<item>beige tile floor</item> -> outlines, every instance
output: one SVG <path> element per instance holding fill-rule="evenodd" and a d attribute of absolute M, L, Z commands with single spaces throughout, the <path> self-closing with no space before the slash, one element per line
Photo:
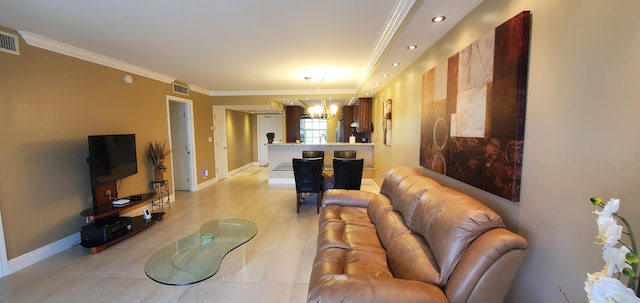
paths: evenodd
<path fill-rule="evenodd" d="M 49 258 L 6 277 L 0 279 L 0 302 L 273 302 L 305 302 L 312 262 L 315 254 L 318 216 L 314 205 L 303 205 L 298 215 L 295 210 L 295 191 L 293 185 L 268 185 L 268 172 L 266 168 L 251 175 L 237 174 L 197 192 L 177 192 L 170 209 L 165 206 L 166 215 L 164 219 L 145 231 L 113 246 L 98 254 L 91 254 L 82 246 L 75 246 Z M 242 218 L 255 222 L 259 227 L 258 233 L 251 241 L 230 253 L 225 259 L 218 274 L 208 280 L 189 286 L 167 286 L 152 281 L 144 274 L 144 265 L 151 256 L 164 246 L 194 233 L 203 222 L 223 218 Z M 376 186 L 363 184 L 363 190 L 376 191 Z"/>

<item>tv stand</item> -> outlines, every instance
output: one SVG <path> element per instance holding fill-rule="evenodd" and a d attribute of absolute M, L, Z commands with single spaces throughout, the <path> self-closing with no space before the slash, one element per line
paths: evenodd
<path fill-rule="evenodd" d="M 118 207 L 112 205 L 110 197 L 98 198 L 96 202 L 94 199 L 94 207 L 83 210 L 80 214 L 87 220 L 87 223 L 92 224 L 97 221 L 103 221 L 119 217 L 121 213 L 125 212 L 130 209 L 137 207 L 144 203 L 150 203 L 155 197 L 155 193 L 144 193 L 133 196 L 140 196 L 139 200 L 133 201 Z M 92 254 L 100 252 L 108 247 L 128 238 L 146 229 L 158 221 L 163 220 L 164 212 L 151 213 L 151 219 L 144 219 L 142 215 L 131 218 L 131 230 L 123 235 L 110 239 L 102 244 L 96 245 L 81 241 L 82 246 L 88 248 Z M 100 186 L 94 189 L 95 192 L 102 192 L 106 187 L 109 191 L 112 185 L 108 184 L 105 186 Z M 115 181 L 112 188 L 115 190 Z"/>

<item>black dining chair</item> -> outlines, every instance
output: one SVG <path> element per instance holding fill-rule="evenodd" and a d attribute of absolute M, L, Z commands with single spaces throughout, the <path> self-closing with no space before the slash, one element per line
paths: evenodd
<path fill-rule="evenodd" d="M 364 159 L 347 159 L 333 158 L 333 167 L 334 171 L 333 178 L 333 189 L 350 189 L 359 190 L 361 187 L 361 183 L 363 171 Z"/>
<path fill-rule="evenodd" d="M 319 213 L 323 190 L 323 175 L 322 177 L 323 162 L 322 158 L 301 158 L 303 159 L 294 158 L 292 160 L 294 175 L 296 190 L 296 195 L 297 213 L 299 213 L 300 207 L 304 198 L 310 194 L 317 194 L 316 198 L 317 212 Z"/>
<path fill-rule="evenodd" d="M 322 158 L 324 161 L 324 151 L 312 150 L 303 150 L 302 153 L 302 157 L 305 158 Z"/>
<path fill-rule="evenodd" d="M 355 159 L 356 157 L 356 150 L 335 150 L 334 153 L 334 158 L 340 158 L 351 159 Z"/>

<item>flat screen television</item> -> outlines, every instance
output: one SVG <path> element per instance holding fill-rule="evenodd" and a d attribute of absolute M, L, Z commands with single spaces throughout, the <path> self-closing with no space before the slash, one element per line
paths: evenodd
<path fill-rule="evenodd" d="M 138 172 L 136 146 L 135 134 L 119 134 L 117 135 L 96 135 L 88 136 L 89 152 L 88 162 L 90 167 L 91 182 L 93 187 L 112 182 L 137 173 Z"/>

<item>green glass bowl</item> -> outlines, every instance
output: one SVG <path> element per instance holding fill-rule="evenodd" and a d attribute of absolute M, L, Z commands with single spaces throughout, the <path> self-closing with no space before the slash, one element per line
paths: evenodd
<path fill-rule="evenodd" d="M 213 233 L 208 233 L 200 235 L 200 240 L 202 245 L 207 245 L 211 244 L 215 236 L 215 234 Z"/>

